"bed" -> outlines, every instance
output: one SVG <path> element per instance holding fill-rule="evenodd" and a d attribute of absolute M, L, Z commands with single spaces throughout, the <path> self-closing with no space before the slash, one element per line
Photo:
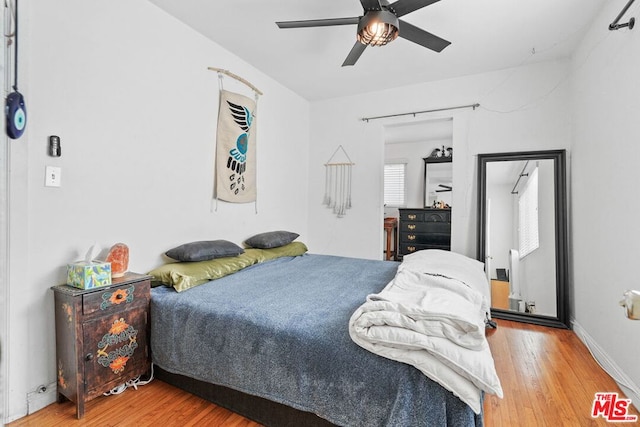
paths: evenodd
<path fill-rule="evenodd" d="M 396 276 L 399 263 L 304 253 L 297 256 L 273 256 L 240 268 L 235 272 L 180 292 L 169 286 L 159 286 L 152 289 L 150 314 L 152 359 L 157 377 L 268 426 L 331 425 L 358 426 L 483 426 L 482 411 L 476 412 L 453 393 L 412 365 L 383 357 L 355 343 L 350 334 L 351 318 L 369 295 L 380 293 Z"/>

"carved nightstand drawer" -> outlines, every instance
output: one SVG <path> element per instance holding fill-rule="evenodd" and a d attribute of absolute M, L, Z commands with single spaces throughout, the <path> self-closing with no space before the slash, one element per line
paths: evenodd
<path fill-rule="evenodd" d="M 83 295 L 83 314 L 88 315 L 98 312 L 100 315 L 107 314 L 117 311 L 123 310 L 135 305 L 146 304 L 148 291 L 144 286 L 136 286 L 135 283 L 115 287 L 112 286 L 106 289 L 101 289 L 98 291 Z"/>

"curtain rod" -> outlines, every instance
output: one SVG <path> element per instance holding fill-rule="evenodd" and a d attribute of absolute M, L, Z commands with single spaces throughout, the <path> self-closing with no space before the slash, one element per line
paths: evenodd
<path fill-rule="evenodd" d="M 243 83 L 248 86 L 253 90 L 259 95 L 263 95 L 263 93 L 252 84 L 243 78 L 227 70 L 213 67 L 208 67 L 208 70 L 215 71 L 229 76 Z"/>
<path fill-rule="evenodd" d="M 521 178 L 530 175 L 527 173 L 525 174 L 524 172 L 526 169 L 529 163 L 529 161 L 527 161 L 524 166 L 520 174 L 519 175 L 517 180 L 512 190 L 511 189 L 511 194 L 517 194 L 520 192 L 516 191 L 516 189 L 521 179 Z"/>
<path fill-rule="evenodd" d="M 626 27 L 630 30 L 634 28 L 635 18 L 631 17 L 627 23 L 619 24 L 619 22 L 623 15 L 624 15 L 635 0 L 629 0 L 622 10 L 615 19 L 609 26 L 610 31 L 617 30 Z"/>
<path fill-rule="evenodd" d="M 370 120 L 374 120 L 386 118 L 397 117 L 409 115 L 413 115 L 414 117 L 418 114 L 445 111 L 450 110 L 467 108 L 471 108 L 475 109 L 481 105 L 477 103 L 472 104 L 459 106 L 428 110 L 412 112 L 387 115 L 371 117 L 366 117 L 361 119 L 362 121 L 369 122 Z"/>

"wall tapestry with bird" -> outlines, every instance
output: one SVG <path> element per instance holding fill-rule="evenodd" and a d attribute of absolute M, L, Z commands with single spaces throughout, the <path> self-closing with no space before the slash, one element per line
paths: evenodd
<path fill-rule="evenodd" d="M 255 114 L 256 102 L 248 97 L 222 89 L 220 93 L 220 101 L 217 130 L 216 153 L 216 199 L 237 203 L 247 203 L 256 201 L 256 137 L 255 133 L 256 119 Z"/>

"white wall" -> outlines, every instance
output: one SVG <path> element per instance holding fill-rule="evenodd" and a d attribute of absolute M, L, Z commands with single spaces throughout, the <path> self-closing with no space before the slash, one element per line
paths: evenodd
<path fill-rule="evenodd" d="M 638 141 L 638 118 L 640 114 L 640 86 L 637 82 L 640 75 L 640 34 L 637 26 L 632 30 L 608 31 L 608 25 L 619 12 L 621 5 L 617 2 L 607 2 L 573 60 L 573 104 L 575 128 L 573 146 L 571 234 L 571 249 L 573 264 L 573 288 L 575 321 L 593 338 L 612 361 L 618 365 L 635 384 L 640 384 L 640 322 L 627 320 L 618 302 L 626 289 L 640 289 L 637 266 L 640 253 L 640 193 L 638 189 L 638 164 L 640 157 L 640 145 Z M 634 13 L 629 11 L 621 22 L 626 22 Z M 640 395 L 634 396 L 636 407 L 640 402 Z"/>
<path fill-rule="evenodd" d="M 527 65 L 514 69 L 418 85 L 397 89 L 317 102 L 312 105 L 311 139 L 309 171 L 309 239 L 317 252 L 377 259 L 381 258 L 383 226 L 382 189 L 384 154 L 384 124 L 406 122 L 428 118 L 453 118 L 453 179 L 454 183 L 452 219 L 452 250 L 476 257 L 477 224 L 476 154 L 481 153 L 568 148 L 571 140 L 568 75 L 570 71 L 568 60 Z M 353 207 L 344 218 L 338 219 L 321 206 L 324 185 L 322 164 L 339 144 L 343 145 L 354 162 Z M 363 122 L 360 118 L 470 104 L 480 102 L 480 108 L 419 115 L 415 118 L 399 118 Z"/>
<path fill-rule="evenodd" d="M 253 233 L 284 228 L 301 234 L 301 241 L 307 241 L 309 115 L 309 103 L 144 0 L 116 0 L 108 2 L 77 0 L 58 2 L 35 0 L 21 3 L 21 89 L 27 98 L 28 130 L 20 140 L 11 142 L 10 207 L 10 333 L 8 345 L 3 344 L 3 363 L 8 359 L 11 375 L 6 391 L 10 398 L 6 421 L 26 414 L 26 395 L 39 385 L 55 382 L 56 373 L 52 286 L 65 282 L 66 264 L 80 257 L 94 241 L 106 249 L 120 240 L 130 246 L 130 271 L 145 272 L 164 262 L 160 254 L 175 245 L 194 240 L 225 239 L 240 243 Z M 207 66 L 226 68 L 254 83 L 266 94 L 259 100 L 258 125 L 258 214 L 253 204 L 234 205 L 220 202 L 216 213 L 211 211 L 216 120 L 218 107 L 218 78 Z M 45 164 L 62 167 L 62 188 L 44 188 Z M 53 134 L 61 136 L 62 158 L 47 157 L 47 137 Z M 244 87 L 228 78 L 224 80 L 225 88 L 250 94 Z"/>

